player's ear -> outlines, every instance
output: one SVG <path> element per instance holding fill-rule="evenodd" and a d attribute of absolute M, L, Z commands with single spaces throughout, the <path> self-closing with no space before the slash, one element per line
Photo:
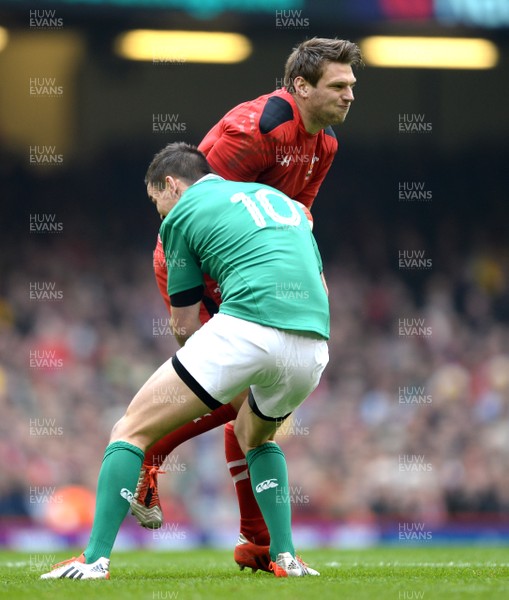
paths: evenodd
<path fill-rule="evenodd" d="M 175 192 L 177 187 L 177 182 L 175 178 L 171 176 L 167 175 L 165 178 L 165 185 L 166 189 L 172 192 Z"/>
<path fill-rule="evenodd" d="M 309 83 L 301 76 L 297 76 L 294 80 L 293 84 L 296 93 L 301 97 L 306 98 L 309 93 Z"/>

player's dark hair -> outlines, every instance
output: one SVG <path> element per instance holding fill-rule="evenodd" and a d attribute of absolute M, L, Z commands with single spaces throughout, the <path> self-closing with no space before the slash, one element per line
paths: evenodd
<path fill-rule="evenodd" d="M 147 170 L 145 177 L 145 184 L 160 185 L 164 185 L 166 176 L 171 176 L 179 178 L 189 185 L 193 184 L 199 179 L 205 175 L 213 172 L 204 155 L 197 147 L 183 142 L 175 142 L 169 144 L 157 153 L 154 157 Z"/>
<path fill-rule="evenodd" d="M 355 68 L 364 66 L 360 49 L 358 45 L 347 40 L 314 37 L 301 43 L 295 47 L 288 58 L 285 66 L 284 85 L 290 93 L 296 93 L 293 83 L 296 77 L 301 76 L 314 87 L 322 76 L 325 65 L 329 62 L 336 62 L 350 65 Z"/>

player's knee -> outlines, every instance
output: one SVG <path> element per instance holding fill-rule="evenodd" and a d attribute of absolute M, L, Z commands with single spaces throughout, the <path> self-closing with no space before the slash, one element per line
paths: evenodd
<path fill-rule="evenodd" d="M 236 437 L 240 447 L 245 455 L 250 448 L 248 444 L 246 427 L 245 426 L 241 419 L 237 419 L 234 424 L 234 433 Z"/>
<path fill-rule="evenodd" d="M 110 437 L 110 443 L 114 441 L 115 441 L 116 435 L 116 434 L 118 430 L 119 421 L 117 421 L 113 426 L 111 430 Z"/>
<path fill-rule="evenodd" d="M 125 438 L 126 433 L 125 420 L 124 416 L 113 425 L 110 436 L 110 443 L 120 440 Z"/>

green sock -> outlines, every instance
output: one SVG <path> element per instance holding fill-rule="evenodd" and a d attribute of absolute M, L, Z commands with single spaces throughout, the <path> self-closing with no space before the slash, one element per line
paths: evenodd
<path fill-rule="evenodd" d="M 273 561 L 277 556 L 280 552 L 290 552 L 294 557 L 295 553 L 293 544 L 291 528 L 291 510 L 287 467 L 284 454 L 278 445 L 273 442 L 268 442 L 246 453 L 246 458 L 249 470 L 253 492 L 268 528 L 270 535 L 270 554 Z"/>
<path fill-rule="evenodd" d="M 84 552 L 87 564 L 93 563 L 101 557 L 109 558 L 119 529 L 128 511 L 131 499 L 136 487 L 144 455 L 143 451 L 137 447 L 126 442 L 119 441 L 111 443 L 107 446 L 99 475 L 96 499 L 96 505 L 92 532 L 88 545 Z"/>

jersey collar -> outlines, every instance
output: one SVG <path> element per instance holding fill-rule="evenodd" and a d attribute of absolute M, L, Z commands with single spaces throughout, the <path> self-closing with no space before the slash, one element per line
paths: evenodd
<path fill-rule="evenodd" d="M 209 173 L 196 181 L 192 184 L 193 186 L 205 181 L 212 180 L 224 180 L 224 178 L 218 175 L 213 173 Z"/>

